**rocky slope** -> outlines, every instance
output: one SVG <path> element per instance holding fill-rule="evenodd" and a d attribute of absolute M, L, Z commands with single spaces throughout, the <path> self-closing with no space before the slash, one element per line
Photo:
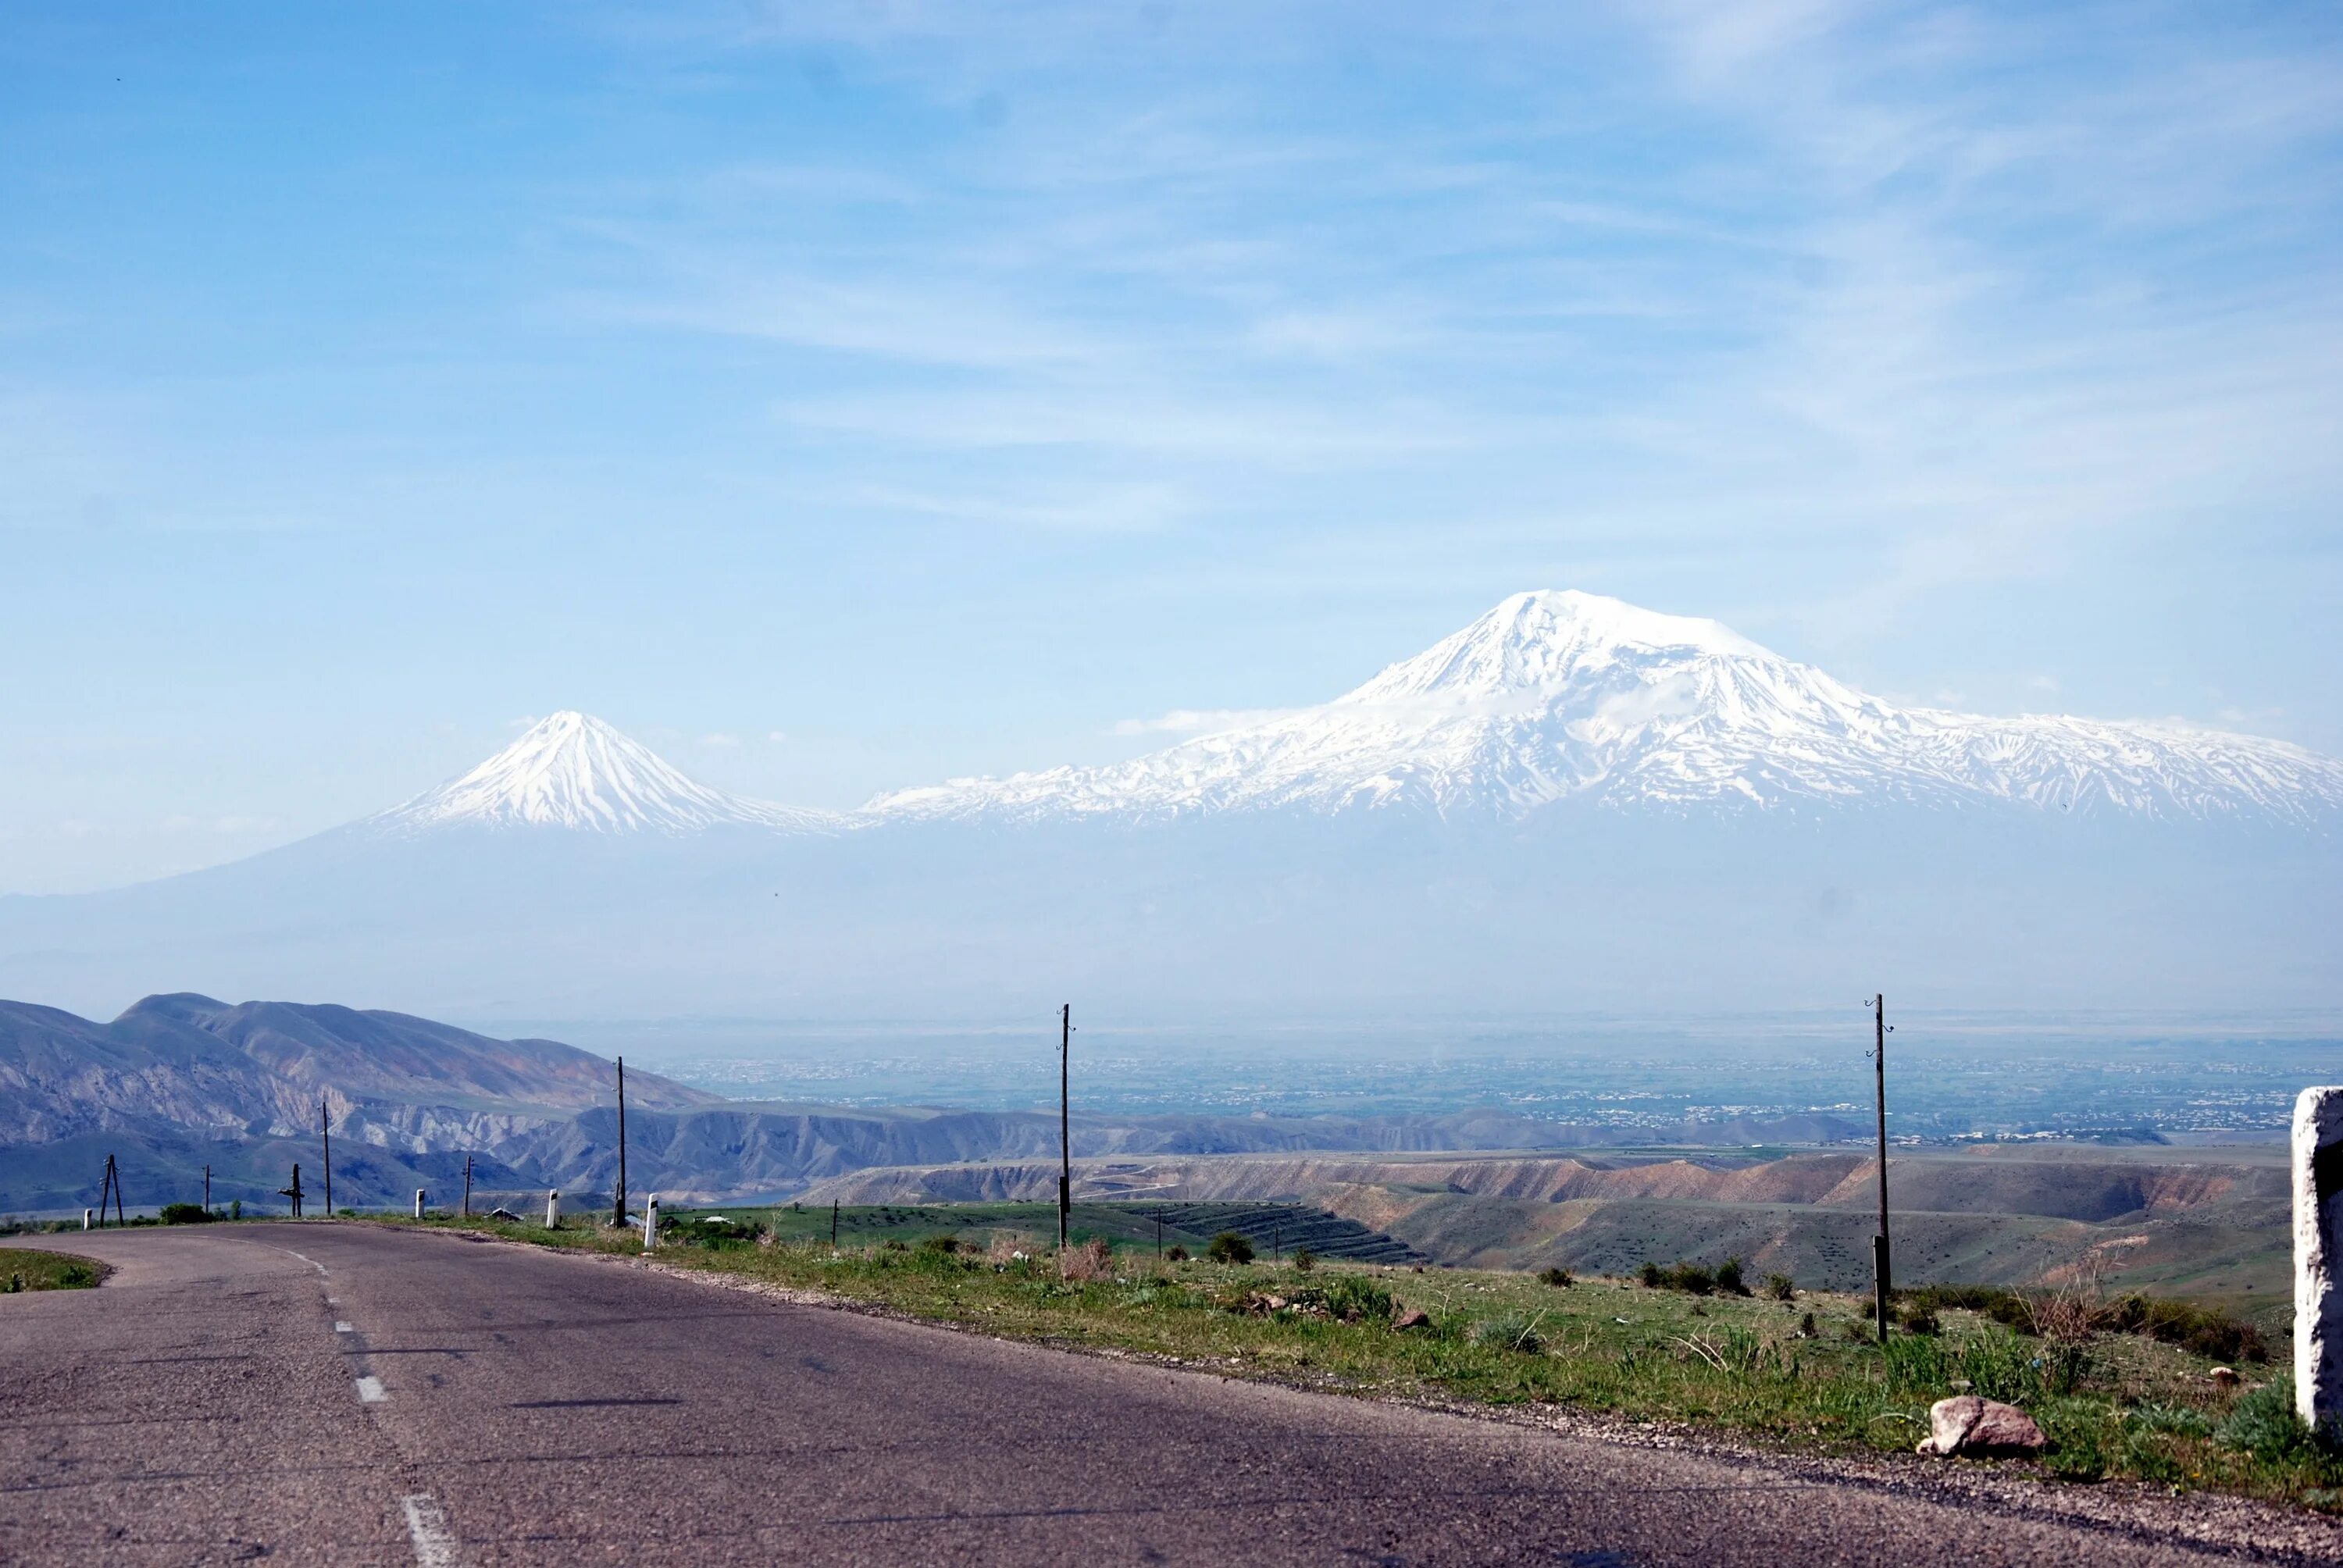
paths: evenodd
<path fill-rule="evenodd" d="M 0 1147 L 50 1143 L 85 1134 L 152 1129 L 224 1139 L 304 1137 L 317 1128 L 321 1101 L 335 1131 L 355 1141 L 411 1149 L 492 1147 L 609 1101 L 614 1091 L 612 1063 L 576 1048 L 543 1040 L 496 1040 L 427 1020 L 336 1006 L 260 1001 L 234 1004 L 185 994 L 148 997 L 106 1024 L 31 1004 L 0 1001 Z M 632 1074 L 628 1093 L 647 1108 L 683 1108 L 714 1101 L 715 1097 L 649 1074 Z"/>

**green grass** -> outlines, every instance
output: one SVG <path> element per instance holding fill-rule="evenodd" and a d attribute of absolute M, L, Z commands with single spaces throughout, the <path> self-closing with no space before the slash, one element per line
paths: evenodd
<path fill-rule="evenodd" d="M 2077 1351 L 2018 1334 L 1969 1309 L 1943 1307 L 1936 1335 L 1898 1335 L 1888 1352 L 1863 1340 L 1866 1299 L 1801 1291 L 1794 1301 L 1692 1295 L 1604 1278 L 1558 1289 L 1529 1274 L 1346 1265 L 1164 1263 L 1114 1229 L 1131 1224 L 1127 1211 L 1078 1208 L 1077 1240 L 1103 1235 L 1113 1247 L 1111 1279 L 1062 1282 L 1030 1221 L 1055 1215 L 1046 1204 L 842 1211 L 839 1249 L 828 1244 L 829 1211 L 720 1210 L 735 1221 L 773 1221 L 773 1238 L 661 1246 L 671 1265 L 737 1275 L 996 1335 L 1148 1354 L 1181 1363 L 1353 1394 L 1560 1407 L 1627 1421 L 1685 1423 L 1795 1450 L 1914 1457 L 1931 1402 L 1968 1387 L 2026 1405 L 2054 1442 L 2038 1470 L 2068 1481 L 2122 1478 L 2335 1508 L 2343 1462 L 2286 1423 L 2283 1383 L 2257 1368 L 2239 1394 L 2215 1388 L 2207 1358 L 2137 1333 L 2103 1333 Z M 468 1222 L 518 1241 L 632 1254 L 639 1237 L 573 1221 L 562 1231 Z M 1431 1319 L 1423 1329 L 1394 1331 L 1378 1292 Z M 960 1243 L 950 1252 L 921 1241 L 944 1234 Z"/>
<path fill-rule="evenodd" d="M 34 1291 L 85 1289 L 97 1286 L 111 1271 L 109 1266 L 97 1261 L 65 1253 L 32 1249 L 0 1248 L 0 1294 Z"/>

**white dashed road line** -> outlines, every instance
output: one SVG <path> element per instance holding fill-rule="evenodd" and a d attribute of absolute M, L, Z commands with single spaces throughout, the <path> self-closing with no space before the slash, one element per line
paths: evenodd
<path fill-rule="evenodd" d="M 349 1322 L 337 1320 L 334 1325 L 334 1332 L 345 1334 L 355 1332 L 353 1325 Z"/>
<path fill-rule="evenodd" d="M 387 1398 L 387 1392 L 377 1377 L 367 1375 L 357 1379 L 357 1392 L 361 1402 L 384 1402 Z"/>
<path fill-rule="evenodd" d="M 326 1266 L 289 1247 L 283 1247 L 266 1242 L 260 1244 L 293 1256 L 316 1271 L 320 1276 L 330 1277 L 329 1272 Z"/>
<path fill-rule="evenodd" d="M 418 1568 L 453 1568 L 458 1562 L 455 1542 L 440 1507 L 429 1494 L 410 1494 L 400 1499 Z"/>

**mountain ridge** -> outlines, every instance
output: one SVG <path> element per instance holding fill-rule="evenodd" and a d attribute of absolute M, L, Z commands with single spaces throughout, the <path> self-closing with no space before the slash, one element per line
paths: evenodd
<path fill-rule="evenodd" d="M 35 1004 L 0 1000 L 0 1144 L 47 1141 L 153 1122 L 212 1135 L 300 1136 L 315 1129 L 321 1102 L 337 1131 L 374 1142 L 417 1145 L 462 1126 L 478 1130 L 565 1117 L 601 1102 L 611 1091 L 610 1062 L 576 1048 L 543 1039 L 498 1040 L 413 1015 L 325 1004 L 251 1001 L 232 1004 L 185 991 L 148 996 L 104 1023 Z M 629 1090 L 646 1106 L 685 1110 L 715 1102 L 718 1098 L 649 1073 Z"/>

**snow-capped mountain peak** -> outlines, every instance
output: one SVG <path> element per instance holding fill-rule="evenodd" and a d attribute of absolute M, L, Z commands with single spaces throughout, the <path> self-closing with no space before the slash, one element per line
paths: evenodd
<path fill-rule="evenodd" d="M 384 832 L 407 833 L 450 827 L 555 828 L 602 832 L 689 833 L 729 825 L 815 830 L 826 825 L 822 814 L 732 796 L 692 780 L 654 753 L 598 719 L 572 709 L 545 717 L 508 747 L 461 777 L 368 819 L 367 825 Z"/>
<path fill-rule="evenodd" d="M 2005 719 L 1897 707 L 1765 648 L 1713 620 L 1666 615 L 1583 591 L 1514 594 L 1459 631 L 1340 697 L 1114 765 L 966 780 L 880 797 L 865 809 L 879 818 L 1166 818 L 1234 809 L 1290 809 L 1321 812 L 1395 807 L 1516 817 L 1563 799 L 1660 808 L 2004 804 L 2026 808 L 2200 818 L 2250 812 L 2303 823 L 2343 810 L 2343 763 L 2281 742 L 2166 723 L 2113 723 L 2040 715 Z"/>
<path fill-rule="evenodd" d="M 1362 704 L 1442 693 L 1484 697 L 1560 687 L 1584 669 L 1634 657 L 1656 655 L 1773 658 L 1767 651 L 1714 620 L 1657 613 L 1611 598 L 1574 590 L 1542 590 L 1515 594 L 1423 653 L 1392 666 L 1340 701 Z"/>

